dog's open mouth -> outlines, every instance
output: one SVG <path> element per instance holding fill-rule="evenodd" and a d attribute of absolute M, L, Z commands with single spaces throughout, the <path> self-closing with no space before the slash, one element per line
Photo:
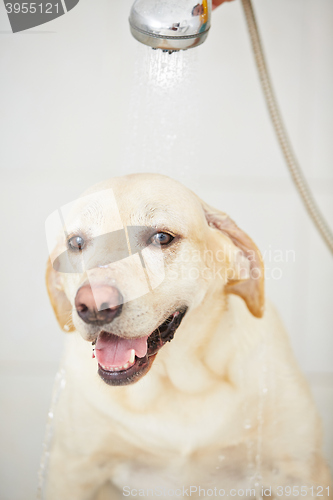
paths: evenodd
<path fill-rule="evenodd" d="M 186 312 L 187 308 L 181 310 L 177 310 L 171 315 L 155 330 L 148 336 L 132 339 L 127 339 L 102 331 L 99 335 L 95 345 L 95 353 L 98 363 L 98 373 L 105 382 L 111 385 L 127 385 L 136 381 L 148 372 L 153 362 L 158 351 L 167 342 L 171 341 Z"/>

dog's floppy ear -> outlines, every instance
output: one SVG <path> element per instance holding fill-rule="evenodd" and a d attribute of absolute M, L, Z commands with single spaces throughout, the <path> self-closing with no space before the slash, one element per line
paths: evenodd
<path fill-rule="evenodd" d="M 220 231 L 229 238 L 236 247 L 242 251 L 241 259 L 245 259 L 249 262 L 246 262 L 248 269 L 247 274 L 247 279 L 230 280 L 226 285 L 226 292 L 238 295 L 243 298 L 250 312 L 256 317 L 262 317 L 264 310 L 264 267 L 262 257 L 258 248 L 248 235 L 244 232 L 225 214 L 203 203 L 204 212 L 209 226 L 215 228 Z"/>
<path fill-rule="evenodd" d="M 72 307 L 63 290 L 60 279 L 60 274 L 53 268 L 50 258 L 47 263 L 46 276 L 46 282 L 48 294 L 55 314 L 58 322 L 61 328 L 66 332 L 70 332 L 75 330 L 71 317 Z"/>

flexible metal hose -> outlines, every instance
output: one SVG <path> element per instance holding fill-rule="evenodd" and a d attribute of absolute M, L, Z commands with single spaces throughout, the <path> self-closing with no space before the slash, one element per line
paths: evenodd
<path fill-rule="evenodd" d="M 326 221 L 320 211 L 314 199 L 307 182 L 294 154 L 282 119 L 271 83 L 264 55 L 251 0 L 242 0 L 243 7 L 248 27 L 255 58 L 266 102 L 281 149 L 293 180 L 307 210 L 314 223 L 331 252 L 333 253 L 333 234 Z"/>

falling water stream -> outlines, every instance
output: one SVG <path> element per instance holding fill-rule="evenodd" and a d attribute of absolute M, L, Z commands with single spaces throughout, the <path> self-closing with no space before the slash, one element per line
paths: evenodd
<path fill-rule="evenodd" d="M 256 384 L 256 393 L 252 395 L 251 390 L 252 379 L 248 387 L 248 375 L 241 367 L 239 373 L 239 388 L 242 394 L 248 394 L 249 398 L 243 398 L 241 406 L 241 411 L 243 424 L 246 453 L 246 487 L 256 491 L 256 498 L 260 499 L 262 489 L 265 485 L 265 478 L 263 470 L 263 429 L 266 399 L 269 396 L 274 406 L 275 398 L 275 385 L 274 364 L 270 358 L 272 349 L 271 334 L 269 331 L 265 331 L 256 347 L 256 370 L 257 375 Z M 235 352 L 242 357 L 245 356 L 241 349 L 248 349 L 251 344 L 249 340 L 249 346 L 245 345 L 240 346 L 239 338 L 235 335 L 233 338 Z M 257 407 L 255 412 L 253 412 L 254 402 L 250 399 L 251 395 L 257 403 Z M 252 332 L 244 332 L 243 338 L 252 337 Z"/>
<path fill-rule="evenodd" d="M 45 433 L 42 449 L 42 453 L 39 471 L 38 474 L 38 483 L 37 500 L 43 500 L 49 461 L 52 439 L 54 432 L 54 418 L 58 401 L 61 393 L 66 385 L 66 376 L 65 369 L 61 366 L 56 375 L 54 383 L 50 407 L 47 418 Z"/>
<path fill-rule="evenodd" d="M 194 51 L 181 51 L 169 54 L 159 50 L 154 50 L 137 43 L 137 51 L 134 71 L 132 92 L 130 97 L 125 137 L 123 174 L 138 172 L 152 172 L 161 173 L 175 177 L 181 180 L 191 173 L 191 168 L 194 164 L 193 159 L 196 155 L 200 133 L 198 125 L 197 114 L 200 103 L 196 82 L 198 49 Z M 48 415 L 42 450 L 42 454 L 38 478 L 38 500 L 43 500 L 55 422 L 58 400 L 66 384 L 66 374 L 62 364 L 55 378 L 50 408 Z"/>

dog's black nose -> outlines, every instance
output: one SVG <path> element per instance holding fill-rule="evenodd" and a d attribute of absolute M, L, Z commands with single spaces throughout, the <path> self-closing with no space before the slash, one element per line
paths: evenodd
<path fill-rule="evenodd" d="M 105 284 L 97 285 L 93 285 L 93 289 L 89 284 L 82 286 L 78 291 L 75 300 L 75 306 L 78 314 L 81 319 L 88 324 L 103 325 L 111 322 L 114 318 L 120 314 L 123 302 L 123 297 L 117 288 Z"/>

